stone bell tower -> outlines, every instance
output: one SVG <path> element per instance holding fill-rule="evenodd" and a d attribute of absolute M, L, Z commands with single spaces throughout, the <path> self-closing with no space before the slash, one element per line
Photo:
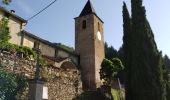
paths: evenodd
<path fill-rule="evenodd" d="M 90 90 L 95 90 L 99 87 L 101 83 L 100 76 L 99 71 L 100 73 L 101 64 L 104 58 L 104 45 L 103 26 L 103 22 L 97 15 L 90 1 L 91 0 L 88 0 L 84 8 L 78 17 L 75 18 L 75 49 L 76 53 L 80 56 L 80 59 L 81 73 L 83 84 L 83 88 L 85 91 Z"/>

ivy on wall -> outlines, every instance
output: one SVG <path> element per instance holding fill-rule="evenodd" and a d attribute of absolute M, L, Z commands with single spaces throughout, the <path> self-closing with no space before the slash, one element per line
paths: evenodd
<path fill-rule="evenodd" d="M 0 43 L 4 42 L 8 42 L 11 37 L 10 38 L 10 33 L 8 25 L 9 19 L 5 17 L 3 17 L 0 21 Z"/>
<path fill-rule="evenodd" d="M 14 54 L 12 53 L 23 54 L 23 57 L 26 58 L 32 58 L 30 57 L 36 58 L 36 53 L 30 48 L 24 46 L 20 46 L 6 42 L 4 42 L 0 44 L 0 50 L 3 51 L 9 51 L 7 52 Z"/>
<path fill-rule="evenodd" d="M 2 42 L 0 45 L 0 52 L 5 51 L 6 51 L 13 54 L 15 53 L 20 57 L 28 59 L 35 59 L 36 61 L 37 55 L 35 52 L 36 51 L 34 51 L 30 48 L 25 46 L 21 46 L 13 44 L 6 42 Z M 48 64 L 49 63 L 40 56 L 40 62 L 42 66 L 47 66 Z"/>

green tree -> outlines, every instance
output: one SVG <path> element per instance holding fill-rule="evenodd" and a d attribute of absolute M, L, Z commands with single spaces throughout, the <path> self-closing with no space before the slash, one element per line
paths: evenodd
<path fill-rule="evenodd" d="M 122 61 L 123 65 L 125 65 L 124 62 L 124 52 L 122 48 L 118 49 L 120 50 L 118 51 L 112 46 L 108 46 L 107 42 L 105 42 L 105 58 L 111 60 L 116 57 L 120 59 Z M 124 84 L 125 82 L 124 83 L 125 77 L 124 79 L 125 74 L 124 76 L 124 70 L 123 70 L 119 72 L 118 75 L 119 78 L 121 83 Z"/>
<path fill-rule="evenodd" d="M 26 77 L 22 75 L 18 74 L 10 73 L 4 70 L 0 70 L 0 100 L 15 100 L 19 99 L 20 100 L 20 97 L 17 97 L 18 92 L 22 92 L 23 90 L 27 85 L 26 81 Z"/>
<path fill-rule="evenodd" d="M 110 60 L 116 57 L 119 57 L 119 55 L 116 49 L 115 50 L 113 46 L 108 46 L 107 42 L 105 42 L 105 57 Z"/>
<path fill-rule="evenodd" d="M 166 96 L 167 100 L 170 100 L 170 83 L 169 81 L 166 88 L 167 92 L 167 98 Z"/>
<path fill-rule="evenodd" d="M 166 99 L 169 100 L 170 100 L 170 60 L 168 56 L 166 55 L 163 57 L 164 61 L 163 59 L 164 63 L 164 67 L 165 65 L 164 72 L 164 80 L 166 87 Z"/>
<path fill-rule="evenodd" d="M 126 94 L 126 98 L 127 100 L 131 100 L 131 88 L 132 88 L 130 83 L 131 81 L 131 68 L 132 52 L 132 46 L 131 46 L 133 42 L 132 40 L 131 25 L 131 21 L 129 13 L 126 5 L 124 1 L 123 6 L 123 30 L 124 34 L 123 39 L 123 44 L 122 51 L 124 52 L 124 56 L 123 59 L 124 57 L 125 72 L 125 82 Z"/>
<path fill-rule="evenodd" d="M 125 58 L 123 47 L 120 47 L 118 51 L 119 57 L 119 58 L 122 62 L 126 69 Z M 125 85 L 125 69 L 123 70 L 118 73 L 118 78 L 119 76 L 120 83 Z"/>
<path fill-rule="evenodd" d="M 162 58 L 164 59 L 163 62 L 164 60 L 165 69 L 169 71 L 170 71 L 170 60 L 168 56 L 166 55 Z"/>
<path fill-rule="evenodd" d="M 170 100 L 170 79 L 168 82 L 167 80 L 166 89 L 166 93 L 167 91 L 166 98 L 168 100 Z"/>
<path fill-rule="evenodd" d="M 5 17 L 3 17 L 0 22 L 0 43 L 4 42 L 8 42 L 11 37 L 10 38 L 10 33 L 8 25 L 8 19 Z"/>
<path fill-rule="evenodd" d="M 164 83 L 166 87 L 166 99 L 169 100 L 170 100 L 170 74 L 166 69 L 164 72 Z"/>
<path fill-rule="evenodd" d="M 66 50 L 70 52 L 74 52 L 75 51 L 73 47 L 70 47 L 65 45 L 61 43 L 54 43 L 55 46 L 56 44 L 56 46 Z"/>
<path fill-rule="evenodd" d="M 2 3 L 8 5 L 10 4 L 12 0 L 2 0 Z"/>
<path fill-rule="evenodd" d="M 124 36 L 124 47 L 126 59 L 127 69 L 126 73 L 128 74 L 126 84 L 127 84 L 126 89 L 127 89 L 126 96 L 128 97 L 127 100 L 165 100 L 164 91 L 165 91 L 163 82 L 163 73 L 162 66 L 163 66 L 161 53 L 158 51 L 154 38 L 154 36 L 148 21 L 147 21 L 145 13 L 145 9 L 143 5 L 142 4 L 142 0 L 131 0 L 132 12 L 131 24 L 129 26 L 126 22 L 125 24 L 126 17 L 128 20 L 128 16 L 124 17 L 124 28 L 124 34 L 126 37 Z M 128 27 L 130 27 L 130 31 L 129 32 Z"/>
<path fill-rule="evenodd" d="M 109 85 L 110 85 L 111 79 L 116 75 L 117 75 L 118 72 L 122 70 L 123 70 L 124 67 L 120 59 L 118 58 L 113 58 L 112 60 L 104 59 L 101 66 L 102 66 L 100 70 L 100 78 L 105 80 L 106 84 Z"/>
<path fill-rule="evenodd" d="M 118 58 L 114 58 L 111 60 L 114 66 L 114 71 L 115 69 L 116 73 L 124 69 L 124 65 L 123 65 L 121 60 Z"/>

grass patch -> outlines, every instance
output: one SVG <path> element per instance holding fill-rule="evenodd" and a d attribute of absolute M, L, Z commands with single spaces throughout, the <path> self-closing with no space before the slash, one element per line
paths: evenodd
<path fill-rule="evenodd" d="M 113 98 L 115 99 L 113 100 L 121 100 L 120 95 L 120 90 L 112 89 L 111 88 L 111 93 Z"/>
<path fill-rule="evenodd" d="M 87 91 L 85 92 L 84 92 L 78 96 L 73 99 L 74 100 L 107 100 L 105 98 L 100 92 L 96 91 Z"/>

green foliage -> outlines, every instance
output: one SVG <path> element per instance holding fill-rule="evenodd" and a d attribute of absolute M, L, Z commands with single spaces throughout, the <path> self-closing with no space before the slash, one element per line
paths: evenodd
<path fill-rule="evenodd" d="M 11 53 L 23 54 L 24 59 L 25 58 L 29 58 L 33 57 L 36 58 L 36 54 L 33 50 L 29 48 L 24 46 L 20 46 L 6 42 L 2 42 L 0 45 L 0 50 L 5 51 L 7 51 Z"/>
<path fill-rule="evenodd" d="M 10 38 L 10 33 L 8 25 L 9 20 L 8 22 L 8 18 L 4 17 L 3 17 L 0 22 L 0 43 L 4 42 L 8 42 L 11 37 Z"/>
<path fill-rule="evenodd" d="M 111 88 L 111 92 L 113 99 L 114 100 L 121 100 L 120 94 L 120 90 L 112 89 Z"/>
<path fill-rule="evenodd" d="M 122 50 L 124 53 L 124 55 L 120 57 L 123 57 L 124 58 L 125 72 L 125 80 L 126 96 L 126 100 L 131 100 L 131 92 L 132 88 L 130 82 L 131 84 L 131 68 L 132 52 L 133 52 L 132 49 L 133 49 L 132 46 L 133 41 L 132 40 L 131 25 L 131 21 L 129 13 L 127 7 L 125 3 L 123 3 L 123 13 L 122 11 L 123 15 L 123 33 L 124 31 L 123 40 L 123 45 Z"/>
<path fill-rule="evenodd" d="M 167 82 L 166 85 L 166 93 L 167 91 L 166 98 L 168 100 L 170 100 L 170 82 Z"/>
<path fill-rule="evenodd" d="M 9 5 L 10 4 L 12 0 L 2 0 L 2 3 L 6 5 Z"/>
<path fill-rule="evenodd" d="M 121 100 L 121 91 L 120 90 L 112 89 L 111 89 L 111 93 L 102 93 L 99 91 L 86 91 L 74 98 L 72 99 L 75 100 Z M 114 98 L 108 98 L 108 95 L 110 95 Z"/>
<path fill-rule="evenodd" d="M 7 51 L 11 53 L 15 53 L 19 55 L 22 55 L 24 59 L 25 58 L 30 59 L 35 59 L 36 61 L 37 57 L 37 54 L 35 53 L 36 52 L 31 49 L 31 48 L 24 46 L 20 46 L 6 42 L 2 42 L 0 45 L 0 50 L 3 51 Z M 40 56 L 40 64 L 43 66 L 47 66 L 48 64 L 48 63 L 45 59 Z"/>
<path fill-rule="evenodd" d="M 113 46 L 108 46 L 107 42 L 105 42 L 105 57 L 110 60 L 116 57 L 119 57 L 119 55 L 117 51 L 118 50 L 115 50 Z"/>
<path fill-rule="evenodd" d="M 104 59 L 101 65 L 100 74 L 100 78 L 105 80 L 106 84 L 110 85 L 111 79 L 116 75 L 117 75 L 118 72 L 122 70 L 123 70 L 124 67 L 121 61 L 119 60 L 121 59 L 115 58 L 111 59 L 113 60 Z"/>
<path fill-rule="evenodd" d="M 16 52 L 15 46 L 14 45 L 7 42 L 3 42 L 1 43 L 0 44 L 0 50 L 5 51 L 10 51 L 8 52 L 12 53 Z"/>
<path fill-rule="evenodd" d="M 76 97 L 72 99 L 75 100 L 107 100 L 100 92 L 96 91 L 86 91 Z"/>
<path fill-rule="evenodd" d="M 121 47 L 118 51 L 112 46 L 108 46 L 107 42 L 105 42 L 105 58 L 111 60 L 114 58 L 117 58 L 121 59 L 121 60 L 123 64 L 124 65 L 125 65 L 125 61 L 123 60 L 125 60 L 123 48 Z M 125 80 L 124 70 L 123 70 L 119 72 L 118 75 L 119 78 L 122 84 L 126 83 L 124 82 Z"/>
<path fill-rule="evenodd" d="M 166 95 L 165 93 L 166 97 L 166 100 L 170 100 L 170 72 L 169 72 L 166 70 L 164 70 L 164 84 L 166 88 Z"/>
<path fill-rule="evenodd" d="M 170 71 L 170 60 L 168 56 L 166 54 L 163 58 L 164 63 L 165 67 L 166 70 Z"/>
<path fill-rule="evenodd" d="M 70 52 L 74 52 L 75 51 L 73 47 L 70 47 L 60 43 L 58 43 L 55 45 L 66 50 Z"/>
<path fill-rule="evenodd" d="M 39 56 L 41 57 L 39 58 L 41 66 L 46 67 L 48 65 L 48 61 L 46 61 L 43 57 Z"/>
<path fill-rule="evenodd" d="M 126 5 L 124 4 L 123 8 L 124 36 L 123 40 L 124 42 L 123 46 L 125 54 L 125 61 L 126 69 L 125 67 L 126 75 L 126 99 L 129 100 L 165 100 L 164 92 L 163 75 L 163 68 L 162 70 L 163 65 L 162 61 L 161 54 L 158 50 L 155 42 L 153 33 L 148 21 L 146 18 L 145 9 L 143 5 L 142 4 L 142 0 L 131 0 L 132 12 L 132 18 L 130 18 Z"/>
<path fill-rule="evenodd" d="M 124 66 L 119 58 L 114 58 L 111 60 L 113 64 L 116 71 L 117 72 L 118 72 L 124 69 Z"/>
<path fill-rule="evenodd" d="M 18 93 L 19 92 L 23 91 L 27 85 L 26 77 L 22 75 L 18 74 L 11 73 L 3 70 L 0 70 L 0 100 L 15 100 L 20 98 L 18 97 L 16 97 Z"/>
<path fill-rule="evenodd" d="M 30 57 L 36 58 L 37 54 L 36 56 L 35 50 L 34 52 L 31 48 L 23 46 L 14 45 L 14 46 L 16 49 L 17 53 L 22 54 L 23 54 L 23 57 L 26 58 L 32 58 Z"/>
<path fill-rule="evenodd" d="M 101 66 L 100 73 L 100 78 L 105 80 L 107 83 L 108 84 L 110 85 L 111 78 L 116 74 L 116 71 L 115 71 L 113 63 L 109 60 L 108 59 L 104 59 Z"/>
<path fill-rule="evenodd" d="M 5 18 L 4 16 L 0 22 L 0 50 L 3 51 L 7 51 L 11 53 L 16 53 L 23 56 L 25 58 L 32 58 L 36 59 L 37 55 L 36 56 L 35 50 L 34 52 L 31 48 L 24 46 L 19 46 L 14 44 L 8 43 L 9 39 L 11 38 L 10 35 L 8 24 L 8 18 Z M 46 66 L 47 65 L 47 61 L 45 61 L 41 56 L 40 61 L 40 62 L 42 66 Z M 10 0 L 5 0 L 2 2 L 10 2 Z"/>

